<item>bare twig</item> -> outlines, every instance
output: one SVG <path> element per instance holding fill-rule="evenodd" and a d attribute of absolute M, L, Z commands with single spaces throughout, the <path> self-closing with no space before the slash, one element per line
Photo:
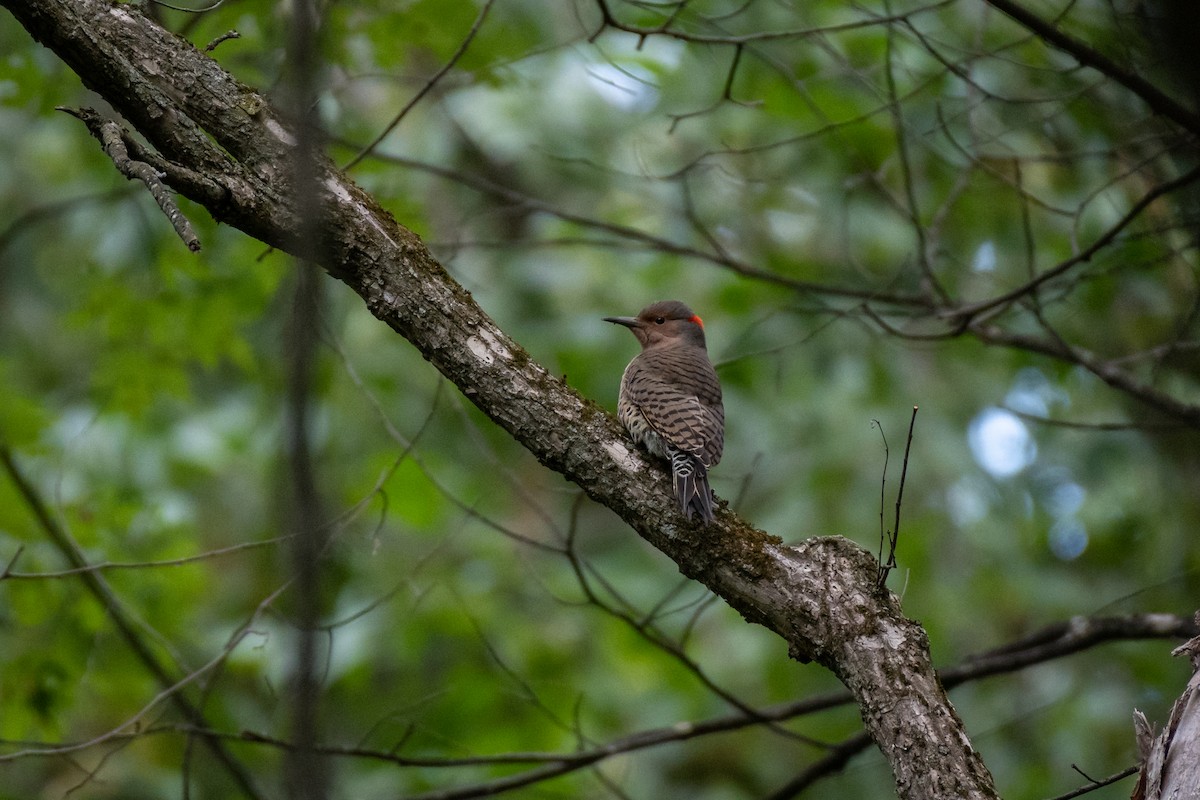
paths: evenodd
<path fill-rule="evenodd" d="M 721 95 L 715 102 L 703 108 L 688 112 L 670 114 L 671 123 L 668 127 L 668 133 L 673 133 L 682 121 L 706 114 L 718 108 L 725 102 L 730 102 L 743 107 L 753 107 L 761 105 L 761 101 L 739 101 L 733 97 L 733 85 L 738 67 L 741 62 L 745 46 L 742 42 L 735 45 L 734 52 Z"/>
<path fill-rule="evenodd" d="M 109 561 L 92 563 L 79 567 L 61 570 L 37 572 L 18 572 L 11 570 L 24 547 L 19 547 L 5 570 L 0 573 L 0 580 L 35 580 L 54 579 L 78 575 L 82 573 L 123 570 L 138 570 L 154 568 L 184 566 L 243 551 L 270 546 L 287 540 L 289 536 L 281 536 L 259 541 L 245 542 L 178 558 L 150 561 L 124 562 L 113 562 Z"/>
<path fill-rule="evenodd" d="M 896 150 L 900 166 L 904 192 L 903 210 L 913 229 L 918 262 L 922 273 L 925 291 L 935 295 L 943 304 L 949 300 L 949 296 L 933 269 L 928 238 L 928 231 L 921 217 L 920 202 L 917 196 L 917 180 L 913 170 L 905 121 L 901 106 L 895 78 L 895 26 L 888 26 L 885 38 L 886 48 L 884 67 L 889 107 L 896 139 Z M 890 13 L 890 3 L 885 0 L 884 9 Z"/>
<path fill-rule="evenodd" d="M 12 569 L 24 551 L 24 545 L 19 545 L 13 555 L 7 563 L 2 573 L 0 573 L 0 580 L 2 580 L 13 576 Z"/>
<path fill-rule="evenodd" d="M 1122 217 L 1086 248 L 1037 275 L 1020 286 L 991 298 L 964 306 L 948 309 L 941 315 L 955 321 L 958 329 L 965 330 L 976 317 L 989 310 L 1009 304 L 1027 295 L 1039 286 L 1065 273 L 1077 265 L 1088 261 L 1100 251 L 1106 247 L 1156 199 L 1191 184 L 1200 178 L 1200 165 L 1173 179 L 1156 186 L 1139 198 Z"/>
<path fill-rule="evenodd" d="M 82 550 L 67 530 L 59 524 L 42 500 L 40 494 L 20 469 L 7 446 L 0 444 L 0 461 L 11 482 L 43 531 L 71 566 L 80 571 L 80 579 L 88 590 L 104 608 L 136 657 L 155 678 L 167 696 L 190 724 L 202 728 L 208 727 L 203 712 L 179 692 L 194 677 L 194 673 L 181 681 L 172 676 L 166 667 L 137 631 L 135 625 L 112 589 L 99 573 L 85 569 L 88 565 Z M 257 800 L 262 797 L 249 773 L 216 737 L 204 737 L 204 742 L 241 790 L 244 795 Z"/>
<path fill-rule="evenodd" d="M 895 508 L 894 525 L 892 534 L 891 549 L 889 556 L 889 566 L 895 566 L 895 547 L 898 541 L 900 530 L 900 522 L 903 492 L 906 484 L 907 469 L 910 455 L 916 416 L 918 411 L 918 406 L 914 405 L 912 411 L 906 444 Z"/>
<path fill-rule="evenodd" d="M 1008 346 L 1046 355 L 1084 367 L 1106 383 L 1145 404 L 1179 420 L 1190 427 L 1200 427 L 1200 405 L 1187 403 L 1161 390 L 1140 381 L 1128 372 L 1117 367 L 1110 362 L 1103 362 L 1080 348 L 1025 333 L 1011 332 L 994 325 L 972 325 L 970 331 L 984 343 Z"/>
<path fill-rule="evenodd" d="M 574 545 L 575 528 L 571 527 L 565 553 L 574 572 L 578 583 L 588 602 L 612 617 L 624 623 L 649 643 L 667 653 L 698 679 L 707 689 L 730 705 L 749 717 L 758 717 L 756 709 L 716 683 L 695 660 L 686 654 L 681 646 L 672 641 L 649 620 L 639 620 L 630 613 L 605 602 L 592 587 L 592 582 L 588 575 L 590 570 L 607 592 L 612 595 L 627 608 L 633 609 L 633 604 L 626 601 L 613 586 L 600 575 L 592 570 L 580 557 Z M 768 717 L 762 717 L 761 721 L 772 731 L 785 737 L 799 740 L 812 745 L 824 748 L 824 743 L 779 727 Z"/>
<path fill-rule="evenodd" d="M 1135 765 L 1124 769 L 1106 778 L 1096 780 L 1088 779 L 1090 782 L 1086 785 L 1079 788 L 1057 796 L 1050 800 L 1070 800 L 1092 792 L 1098 789 L 1120 781 L 1137 773 L 1138 768 Z"/>
<path fill-rule="evenodd" d="M 163 0 L 151 0 L 152 4 L 173 10 L 182 12 L 199 14 L 214 10 L 222 5 L 225 0 L 216 0 L 205 7 L 197 8 L 191 8 L 183 6 L 174 5 Z"/>
<path fill-rule="evenodd" d="M 902 472 L 897 493 L 893 529 L 886 534 L 889 544 L 888 558 L 885 562 L 882 557 L 883 541 L 883 523 L 882 494 L 883 488 L 881 485 L 881 537 L 878 579 L 876 587 L 877 591 L 883 591 L 891 569 L 896 566 L 895 556 L 899 538 L 902 500 L 914 431 L 915 423 L 918 407 L 914 405 L 910 422 L 902 467 Z M 885 441 L 885 477 L 886 482 L 886 438 Z"/>
<path fill-rule="evenodd" d="M 1001 405 L 1004 409 L 1025 421 L 1040 425 L 1059 428 L 1091 432 L 1102 431 L 1116 431 L 1137 430 L 1149 432 L 1168 431 L 1175 431 L 1185 427 L 1183 423 L 1163 422 L 1087 422 L 1056 419 L 1034 414 L 1007 406 Z"/>
<path fill-rule="evenodd" d="M 858 20 L 815 27 L 782 31 L 768 31 L 738 35 L 721 33 L 707 34 L 686 31 L 673 25 L 678 21 L 680 8 L 676 9 L 663 24 L 652 27 L 638 26 L 621 22 L 611 11 L 604 0 L 596 0 L 601 13 L 602 20 L 596 31 L 588 39 L 593 42 L 607 27 L 644 37 L 663 36 L 694 43 L 738 45 L 819 36 L 906 21 L 917 15 L 937 11 L 955 0 L 941 0 L 894 15 L 874 16 Z M 672 5 L 685 6 L 686 2 Z"/>
<path fill-rule="evenodd" d="M 533 197 L 477 176 L 411 158 L 376 153 L 372 156 L 383 161 L 421 170 L 530 210 L 546 214 L 561 220 L 612 235 L 628 242 L 641 244 L 665 254 L 685 256 L 726 268 L 737 274 L 805 294 L 865 300 L 908 308 L 928 309 L 928 300 L 922 296 L 892 293 L 883 290 L 848 286 L 837 286 L 802 280 L 757 267 L 743 260 L 680 243 L 630 226 L 612 222 L 564 209 L 560 205 Z"/>
<path fill-rule="evenodd" d="M 1126 69 L 1091 47 L 1063 31 L 1012 0 L 983 0 L 1005 14 L 1047 43 L 1075 58 L 1080 64 L 1094 69 L 1137 95 L 1154 111 L 1166 117 L 1195 134 L 1200 134 L 1200 116 L 1164 93 L 1153 84 L 1137 73 Z"/>
<path fill-rule="evenodd" d="M 207 44 L 204 49 L 204 52 L 211 52 L 218 46 L 224 42 L 229 40 L 241 38 L 241 34 L 237 31 L 232 29 L 217 37 Z"/>
<path fill-rule="evenodd" d="M 890 457 L 890 451 L 882 425 L 878 420 L 871 420 L 880 433 L 884 451 L 884 459 L 880 481 L 879 522 L 879 547 L 876 560 L 879 562 L 880 578 L 877 589 L 881 586 L 886 579 L 886 569 L 884 565 L 884 550 L 888 535 L 884 522 L 885 508 L 885 496 L 888 464 Z"/>
<path fill-rule="evenodd" d="M 864 732 L 859 732 L 840 743 L 819 759 L 809 765 L 786 784 L 767 796 L 766 800 L 788 800 L 799 795 L 806 789 L 822 778 L 840 772 L 853 757 L 869 747 L 871 743 L 870 737 Z"/>
<path fill-rule="evenodd" d="M 850 693 L 840 690 L 755 710 L 639 731 L 589 748 L 572 752 L 519 752 L 463 757 L 435 758 L 400 754 L 398 745 L 385 750 L 362 747 L 321 744 L 315 749 L 327 756 L 372 760 L 400 767 L 458 769 L 467 766 L 538 764 L 542 766 L 504 778 L 417 796 L 423 798 L 464 798 L 489 796 L 530 785 L 591 766 L 612 757 L 662 745 L 746 728 L 768 720 L 780 722 L 851 703 Z M 1117 617 L 1076 618 L 1051 625 L 1020 639 L 941 670 L 942 681 L 949 687 L 1043 663 L 1110 642 L 1152 638 L 1184 639 L 1200 631 L 1193 620 L 1170 614 L 1142 614 Z M 854 756 L 871 746 L 871 738 L 862 732 L 836 745 L 770 797 L 790 798 L 817 779 L 840 769 Z M 290 752 L 296 750 L 296 743 L 256 731 L 226 732 L 175 725 L 154 727 L 134 735 L 184 733 L 263 745 Z M 1113 782 L 1131 773 L 1126 771 L 1098 783 Z M 1078 796 L 1092 786 L 1054 800 Z"/>
<path fill-rule="evenodd" d="M 176 233 L 192 252 L 198 252 L 202 247 L 191 224 L 179 207 L 172 192 L 162 181 L 163 176 L 149 164 L 131 158 L 125 142 L 125 132 L 115 121 L 102 119 L 93 109 L 74 109 L 58 106 L 59 110 L 74 116 L 84 122 L 92 133 L 101 143 L 104 150 L 116 167 L 126 178 L 143 182 L 162 211 L 167 217 Z"/>
<path fill-rule="evenodd" d="M 450 58 L 421 88 L 401 109 L 380 133 L 343 166 L 343 170 L 350 170 L 370 154 L 402 121 L 407 115 L 461 59 L 483 24 L 495 0 L 486 0 L 469 31 Z"/>
<path fill-rule="evenodd" d="M 1144 613 L 1125 616 L 1105 617 L 1077 617 L 1045 627 L 1011 643 L 981 654 L 970 656 L 959 664 L 939 670 L 942 682 L 948 688 L 979 678 L 1015 671 L 1036 663 L 1042 663 L 1067 654 L 1081 651 L 1103 642 L 1134 638 L 1181 638 L 1195 635 L 1197 627 L 1193 621 L 1173 614 Z"/>

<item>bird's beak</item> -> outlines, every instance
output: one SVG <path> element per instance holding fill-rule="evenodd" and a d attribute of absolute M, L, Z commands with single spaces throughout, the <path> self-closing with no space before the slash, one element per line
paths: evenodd
<path fill-rule="evenodd" d="M 641 327 L 641 323 L 639 319 L 635 317 L 604 317 L 604 321 L 624 326 L 630 328 L 636 328 Z"/>

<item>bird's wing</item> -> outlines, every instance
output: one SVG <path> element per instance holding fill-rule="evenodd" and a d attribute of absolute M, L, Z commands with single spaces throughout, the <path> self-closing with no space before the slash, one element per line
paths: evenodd
<path fill-rule="evenodd" d="M 696 457 L 706 469 L 719 462 L 723 448 L 723 409 L 721 405 L 706 405 L 696 396 L 671 383 L 648 376 L 633 388 L 631 399 L 637 406 L 648 423 L 660 437 L 679 449 Z"/>

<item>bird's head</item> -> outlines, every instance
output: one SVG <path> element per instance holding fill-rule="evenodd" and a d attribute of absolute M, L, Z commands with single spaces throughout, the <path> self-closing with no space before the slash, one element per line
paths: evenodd
<path fill-rule="evenodd" d="M 672 300 L 656 302 L 646 307 L 635 317 L 605 317 L 605 321 L 629 327 L 644 349 L 658 346 L 682 343 L 704 348 L 706 344 L 702 320 L 684 303 Z"/>

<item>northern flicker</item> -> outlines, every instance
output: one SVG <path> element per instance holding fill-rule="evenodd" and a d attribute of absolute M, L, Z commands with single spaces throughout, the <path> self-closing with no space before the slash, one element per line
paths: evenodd
<path fill-rule="evenodd" d="M 713 522 L 713 500 L 706 473 L 719 462 L 723 451 L 724 419 L 721 386 L 707 353 L 703 322 L 687 305 L 677 301 L 660 301 L 645 308 L 635 317 L 605 317 L 605 321 L 629 327 L 640 343 L 643 351 L 626 366 L 619 390 L 618 417 L 631 436 L 654 455 L 670 460 L 675 496 L 689 520 L 696 511 L 705 523 Z"/>

